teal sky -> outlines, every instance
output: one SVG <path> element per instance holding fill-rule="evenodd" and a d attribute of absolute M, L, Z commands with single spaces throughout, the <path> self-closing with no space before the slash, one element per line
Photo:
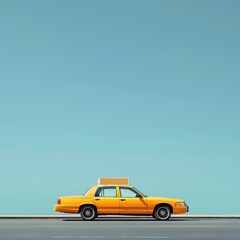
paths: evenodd
<path fill-rule="evenodd" d="M 53 206 L 60 195 L 83 195 L 89 187 L 96 184 L 99 177 L 129 177 L 132 185 L 148 195 L 176 197 L 184 199 L 190 205 L 190 214 L 240 214 L 239 200 L 240 164 L 240 0 L 195 0 L 146 1 L 136 0 L 106 1 L 56 0 L 26 1 L 0 0 L 0 186 L 0 214 L 53 214 Z"/>

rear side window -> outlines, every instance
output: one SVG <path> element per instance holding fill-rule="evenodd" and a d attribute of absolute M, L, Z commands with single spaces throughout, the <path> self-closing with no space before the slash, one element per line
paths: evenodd
<path fill-rule="evenodd" d="M 95 196 L 98 197 L 116 197 L 116 187 L 99 187 L 96 192 Z"/>

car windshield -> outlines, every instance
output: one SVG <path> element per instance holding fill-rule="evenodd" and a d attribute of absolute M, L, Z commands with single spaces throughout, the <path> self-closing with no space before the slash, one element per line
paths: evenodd
<path fill-rule="evenodd" d="M 141 195 L 145 197 L 147 197 L 147 195 L 144 195 L 144 194 L 134 187 L 132 188 L 139 193 Z"/>

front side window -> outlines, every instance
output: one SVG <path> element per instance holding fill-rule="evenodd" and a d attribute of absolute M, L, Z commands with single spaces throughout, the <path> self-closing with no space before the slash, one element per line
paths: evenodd
<path fill-rule="evenodd" d="M 98 197 L 116 197 L 116 187 L 99 187 L 96 192 L 95 196 Z"/>
<path fill-rule="evenodd" d="M 124 197 L 133 198 L 138 197 L 139 195 L 136 191 L 130 188 L 122 187 L 120 187 L 121 197 L 122 197 L 126 198 Z"/>

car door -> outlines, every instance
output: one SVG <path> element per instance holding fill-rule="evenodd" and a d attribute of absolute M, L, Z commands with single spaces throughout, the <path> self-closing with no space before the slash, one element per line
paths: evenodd
<path fill-rule="evenodd" d="M 117 195 L 116 187 L 114 186 L 108 186 L 104 187 L 99 187 L 95 193 L 94 202 L 97 207 L 98 213 L 101 214 L 118 214 L 119 212 L 119 205 L 120 199 Z"/>
<path fill-rule="evenodd" d="M 129 187 L 119 187 L 121 197 L 120 198 L 120 214 L 146 214 L 147 212 L 147 202 L 146 198 L 133 189 Z"/>

